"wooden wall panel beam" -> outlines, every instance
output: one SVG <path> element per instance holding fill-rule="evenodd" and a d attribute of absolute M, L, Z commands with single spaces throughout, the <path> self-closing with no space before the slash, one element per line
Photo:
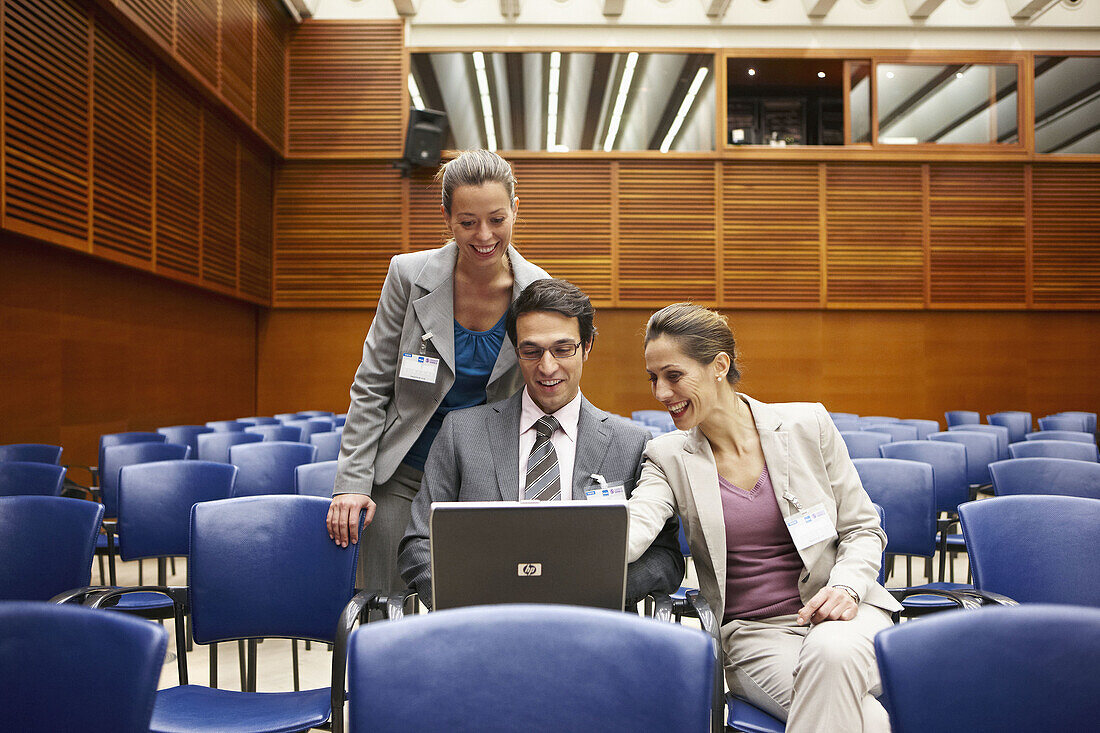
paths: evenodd
<path fill-rule="evenodd" d="M 1075 165 L 1039 164 L 1032 166 L 1033 286 L 1034 304 L 1038 307 L 1067 308 L 1100 308 L 1100 167 L 1092 165 Z"/>

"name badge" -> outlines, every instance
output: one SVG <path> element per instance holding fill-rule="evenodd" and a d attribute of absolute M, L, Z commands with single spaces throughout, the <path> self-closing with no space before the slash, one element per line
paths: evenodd
<path fill-rule="evenodd" d="M 802 550 L 815 544 L 838 536 L 834 526 L 827 513 L 822 502 L 806 510 L 801 511 L 786 518 L 785 523 L 797 549 Z"/>
<path fill-rule="evenodd" d="M 624 485 L 622 483 L 613 485 L 603 485 L 590 487 L 585 490 L 586 499 L 590 501 L 625 501 L 626 497 Z"/>
<path fill-rule="evenodd" d="M 403 353 L 398 377 L 429 383 L 435 383 L 440 359 L 422 355 L 416 355 L 409 353 Z"/>

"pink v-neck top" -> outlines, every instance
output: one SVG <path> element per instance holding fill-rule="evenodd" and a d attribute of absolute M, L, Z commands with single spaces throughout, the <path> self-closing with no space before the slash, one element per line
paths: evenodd
<path fill-rule="evenodd" d="M 745 491 L 719 476 L 719 484 L 725 525 L 727 554 L 726 577 L 726 594 L 723 623 L 733 619 L 755 619 L 795 613 L 803 606 L 798 591 L 798 581 L 803 565 L 780 513 L 766 465 L 752 491 Z"/>

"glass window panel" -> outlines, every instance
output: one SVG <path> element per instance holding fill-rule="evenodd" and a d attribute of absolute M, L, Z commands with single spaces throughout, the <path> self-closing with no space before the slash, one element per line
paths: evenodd
<path fill-rule="evenodd" d="M 1100 154 L 1100 56 L 1076 57 L 1036 56 L 1035 61 L 1035 138 L 1036 152 L 1059 154 Z"/>
<path fill-rule="evenodd" d="M 751 144 L 780 146 L 795 145 L 844 145 L 843 59 L 763 58 L 729 58 L 727 62 L 727 143 L 735 145 Z"/>
<path fill-rule="evenodd" d="M 447 113 L 449 132 L 447 147 L 568 152 L 572 150 L 658 150 L 707 151 L 715 149 L 715 101 L 712 54 L 656 53 L 583 53 L 547 51 L 537 52 L 411 53 L 410 89 L 418 89 L 423 106 Z"/>
<path fill-rule="evenodd" d="M 851 142 L 856 143 L 871 143 L 871 95 L 870 62 L 862 61 L 853 61 L 848 63 L 850 90 L 849 99 L 851 134 Z"/>
<path fill-rule="evenodd" d="M 908 64 L 878 64 L 876 75 L 878 98 L 878 142 L 885 144 L 1014 144 L 1018 141 L 1017 118 L 1017 69 L 1015 65 L 948 64 L 930 65 Z"/>

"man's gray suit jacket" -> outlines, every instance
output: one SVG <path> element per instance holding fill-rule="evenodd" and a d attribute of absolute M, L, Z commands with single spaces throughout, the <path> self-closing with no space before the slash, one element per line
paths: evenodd
<path fill-rule="evenodd" d="M 432 501 L 514 501 L 518 499 L 521 391 L 507 400 L 448 413 L 429 453 L 421 487 L 413 503 L 411 520 L 400 546 L 398 564 L 402 577 L 426 605 L 431 606 L 429 515 Z M 601 474 L 609 485 L 622 484 L 629 498 L 640 475 L 641 457 L 650 434 L 628 421 L 597 409 L 582 396 L 572 486 L 573 499 L 585 500 L 585 489 L 596 484 L 591 474 Z M 677 519 L 673 516 L 645 553 L 628 567 L 626 598 L 630 606 L 654 591 L 670 593 L 678 588 L 686 569 L 677 537 Z"/>

